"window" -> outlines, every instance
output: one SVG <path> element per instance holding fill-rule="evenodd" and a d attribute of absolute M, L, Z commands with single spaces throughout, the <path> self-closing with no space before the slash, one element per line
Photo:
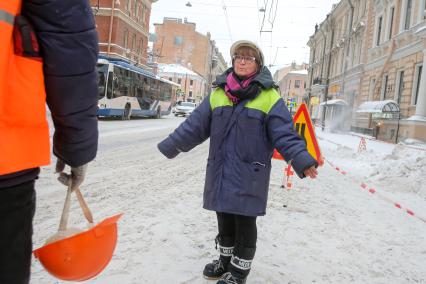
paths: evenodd
<path fill-rule="evenodd" d="M 294 87 L 296 88 L 300 88 L 300 80 L 295 80 L 295 84 Z"/>
<path fill-rule="evenodd" d="M 107 85 L 108 83 L 107 90 L 107 97 L 108 99 L 112 99 L 113 97 L 113 76 L 114 78 L 113 72 L 109 72 L 108 79 Z"/>
<path fill-rule="evenodd" d="M 127 29 L 126 29 L 123 34 L 123 41 L 124 45 L 123 43 L 125 49 L 127 49 L 128 41 L 128 35 L 129 33 Z"/>
<path fill-rule="evenodd" d="M 358 63 L 361 63 L 361 58 L 363 47 L 362 49 L 363 43 L 362 39 L 359 39 L 358 44 L 359 44 L 358 47 Z"/>
<path fill-rule="evenodd" d="M 190 82 L 190 86 L 193 86 L 193 80 L 191 78 Z"/>
<path fill-rule="evenodd" d="M 132 39 L 132 50 L 135 50 L 136 48 L 136 34 L 133 34 Z"/>
<path fill-rule="evenodd" d="M 412 5 L 412 0 L 407 0 L 406 4 L 405 17 L 404 25 L 404 29 L 407 30 L 410 28 L 411 19 Z"/>
<path fill-rule="evenodd" d="M 193 92 L 191 91 L 189 91 L 189 97 L 192 98 L 193 94 Z"/>
<path fill-rule="evenodd" d="M 396 97 L 395 99 L 398 104 L 399 105 L 401 101 L 402 94 L 404 87 L 404 71 L 402 70 L 403 71 L 399 71 L 397 75 L 397 79 L 396 83 L 397 83 L 396 93 Z"/>
<path fill-rule="evenodd" d="M 412 105 L 417 105 L 418 97 L 419 97 L 420 87 L 422 76 L 423 67 L 422 65 L 418 65 L 416 68 L 415 73 L 415 78 L 413 90 L 414 93 L 413 94 Z"/>
<path fill-rule="evenodd" d="M 391 33 L 393 33 L 392 29 L 393 31 L 393 27 L 394 15 L 395 7 L 391 7 L 390 11 L 389 26 L 388 35 L 388 39 L 391 39 L 393 34 Z"/>
<path fill-rule="evenodd" d="M 181 84 L 181 78 L 178 78 L 177 83 L 180 84 Z"/>
<path fill-rule="evenodd" d="M 134 0 L 133 5 L 133 15 L 136 16 L 137 16 L 137 12 L 138 2 L 137 0 Z"/>
<path fill-rule="evenodd" d="M 180 36 L 175 36 L 174 39 L 174 45 L 182 45 L 183 41 L 183 38 Z"/>
<path fill-rule="evenodd" d="M 127 3 L 126 10 L 129 11 L 130 11 L 131 5 L 131 0 L 128 0 Z"/>
<path fill-rule="evenodd" d="M 423 0 L 424 2 L 423 9 L 422 13 L 423 12 L 422 16 L 423 14 L 423 19 L 425 19 L 426 21 L 426 1 L 424 0 Z"/>
<path fill-rule="evenodd" d="M 381 15 L 378 19 L 377 25 L 376 42 L 376 46 L 379 46 L 380 44 L 381 34 L 382 26 L 382 22 L 383 18 Z"/>
<path fill-rule="evenodd" d="M 146 14 L 145 10 L 146 12 L 146 8 L 145 4 L 142 4 L 141 19 L 143 27 L 144 25 L 145 27 L 145 22 L 146 24 L 145 19 Z"/>
<path fill-rule="evenodd" d="M 386 96 L 388 84 L 388 75 L 384 75 L 383 77 L 381 91 L 381 96 L 380 100 L 386 100 Z"/>
<path fill-rule="evenodd" d="M 375 78 L 371 78 L 370 81 L 369 91 L 369 95 L 368 99 L 369 101 L 373 100 L 375 85 L 375 80 L 376 82 Z"/>
<path fill-rule="evenodd" d="M 103 71 L 102 71 L 98 71 L 98 99 L 100 99 L 104 97 L 105 95 L 106 86 L 105 88 L 106 83 L 105 74 Z"/>
<path fill-rule="evenodd" d="M 129 70 L 123 69 L 115 66 L 114 69 L 113 87 L 114 85 L 113 94 L 114 97 L 127 96 L 131 96 L 132 94 L 131 86 L 132 78 L 131 78 Z"/>
<path fill-rule="evenodd" d="M 142 56 L 143 55 L 144 45 L 143 39 L 141 37 L 140 42 L 140 43 L 139 47 L 140 45 L 139 49 L 140 47 L 139 51 L 139 55 Z"/>
<path fill-rule="evenodd" d="M 173 78 L 171 77 L 168 78 L 169 81 L 173 81 Z"/>

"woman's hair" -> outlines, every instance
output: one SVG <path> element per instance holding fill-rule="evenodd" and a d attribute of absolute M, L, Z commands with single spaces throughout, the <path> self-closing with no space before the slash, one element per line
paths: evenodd
<path fill-rule="evenodd" d="M 242 47 L 238 47 L 235 51 L 235 54 L 233 55 L 247 55 L 252 56 L 256 58 L 256 62 L 260 67 L 261 62 L 261 58 L 259 53 L 254 49 L 247 46 L 240 46 Z"/>

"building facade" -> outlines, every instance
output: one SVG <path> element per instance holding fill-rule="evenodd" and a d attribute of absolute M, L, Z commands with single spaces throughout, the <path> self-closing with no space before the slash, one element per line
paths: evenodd
<path fill-rule="evenodd" d="M 206 80 L 202 76 L 187 68 L 181 65 L 177 64 L 169 64 L 159 63 L 158 66 L 158 73 L 157 75 L 165 79 L 181 85 L 180 91 L 179 89 L 176 96 L 178 96 L 176 101 L 189 101 L 199 103 L 203 98 L 204 92 L 205 94 Z"/>
<path fill-rule="evenodd" d="M 365 42 L 368 0 L 342 0 L 332 8 L 325 21 L 315 27 L 315 33 L 310 38 L 308 44 L 310 48 L 310 58 L 307 90 L 306 95 L 313 118 L 320 121 L 325 126 L 335 129 L 350 129 L 355 98 L 360 94 L 360 84 L 366 59 L 365 50 Z"/>
<path fill-rule="evenodd" d="M 424 65 L 426 48 L 425 35 L 425 16 L 426 0 L 342 0 L 336 5 L 321 24 L 315 27 L 315 33 L 310 38 L 308 44 L 311 49 L 308 79 L 307 98 L 311 103 L 315 98 L 320 104 L 311 107 L 312 114 L 326 127 L 356 131 L 376 136 L 378 139 L 395 142 L 409 138 L 426 141 L 426 90 Z"/>
<path fill-rule="evenodd" d="M 210 33 L 204 35 L 196 31 L 196 23 L 188 22 L 186 18 L 182 21 L 182 19 L 176 18 L 165 17 L 162 23 L 154 23 L 155 29 L 156 40 L 153 45 L 153 53 L 158 63 L 179 64 L 199 74 L 205 79 L 206 85 L 211 85 L 214 77 L 221 69 L 224 64 L 223 58 L 220 54 L 211 38 Z M 203 95 L 206 96 L 210 88 L 206 87 Z"/>
<path fill-rule="evenodd" d="M 285 75 L 287 75 L 290 71 L 301 70 L 307 70 L 309 66 L 307 63 L 303 63 L 299 65 L 295 62 L 291 62 L 293 63 L 289 66 L 284 67 L 279 69 L 274 72 L 273 78 L 275 82 L 277 82 L 278 85 L 279 83 Z"/>
<path fill-rule="evenodd" d="M 304 102 L 305 94 L 305 90 L 307 78 L 308 70 L 294 70 L 289 72 L 278 82 L 279 86 L 280 94 L 286 102 L 291 113 L 295 112 L 297 107 Z"/>
<path fill-rule="evenodd" d="M 393 0 L 387 1 L 379 0 L 369 2 L 369 22 L 371 26 L 366 37 L 367 53 L 367 61 L 361 87 L 361 93 L 356 102 L 358 106 L 366 102 L 372 101 L 378 104 L 389 101 L 388 105 L 396 103 L 397 107 L 392 113 L 382 110 L 382 112 L 358 112 L 354 119 L 354 126 L 358 129 L 363 129 L 373 133 L 379 139 L 392 142 L 396 142 L 409 138 L 426 141 L 426 91 L 425 87 L 426 73 L 424 69 L 426 57 L 426 21 L 425 16 L 426 0 Z"/>
<path fill-rule="evenodd" d="M 99 36 L 99 44 L 100 54 L 109 57 L 123 59 L 130 62 L 132 64 L 147 68 L 146 64 L 147 60 L 147 47 L 149 31 L 149 25 L 151 10 L 151 5 L 157 0 L 90 0 L 95 17 L 97 29 Z"/>

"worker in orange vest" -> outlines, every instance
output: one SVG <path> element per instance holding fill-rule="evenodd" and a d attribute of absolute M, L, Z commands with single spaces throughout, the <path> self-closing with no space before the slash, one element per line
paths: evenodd
<path fill-rule="evenodd" d="M 35 210 L 35 193 L 34 184 L 40 171 L 39 167 L 50 163 L 49 127 L 46 118 L 46 102 L 50 110 L 55 129 L 53 137 L 53 152 L 58 159 L 56 170 L 61 173 L 66 165 L 70 165 L 73 187 L 83 183 L 88 163 L 96 157 L 98 137 L 97 122 L 97 75 L 96 66 L 98 51 L 98 39 L 93 15 L 88 0 L 59 1 L 51 0 L 0 0 L 0 283 L 29 283 L 32 246 L 32 223 Z"/>

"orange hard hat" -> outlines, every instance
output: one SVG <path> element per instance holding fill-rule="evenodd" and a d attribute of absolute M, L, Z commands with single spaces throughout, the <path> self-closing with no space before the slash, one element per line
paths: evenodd
<path fill-rule="evenodd" d="M 50 243 L 37 249 L 33 252 L 35 256 L 49 273 L 58 278 L 63 280 L 74 281 L 83 281 L 94 277 L 100 273 L 107 265 L 111 259 L 116 245 L 117 237 L 117 226 L 116 222 L 123 214 L 119 214 L 108 218 L 88 230 L 82 232 L 67 238 Z"/>

